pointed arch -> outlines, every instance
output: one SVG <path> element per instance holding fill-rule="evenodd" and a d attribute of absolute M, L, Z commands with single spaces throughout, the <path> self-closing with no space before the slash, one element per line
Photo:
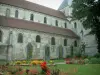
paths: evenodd
<path fill-rule="evenodd" d="M 23 43 L 23 37 L 22 33 L 19 33 L 18 36 L 18 43 Z"/>
<path fill-rule="evenodd" d="M 58 54 L 58 58 L 61 59 L 63 58 L 63 54 L 64 54 L 62 45 L 58 46 L 57 52 Z"/>
<path fill-rule="evenodd" d="M 45 60 L 50 60 L 50 47 L 49 46 L 45 46 Z"/>
<path fill-rule="evenodd" d="M 28 43 L 27 46 L 27 60 L 32 59 L 33 47 L 31 43 Z"/>
<path fill-rule="evenodd" d="M 9 17 L 10 17 L 10 9 L 7 8 L 6 11 L 6 16 Z"/>
<path fill-rule="evenodd" d="M 41 38 L 38 34 L 36 37 L 36 42 L 40 43 L 41 42 Z"/>

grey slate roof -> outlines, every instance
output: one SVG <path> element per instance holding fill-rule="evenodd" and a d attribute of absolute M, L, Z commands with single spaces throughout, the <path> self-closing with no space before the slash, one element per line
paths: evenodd
<path fill-rule="evenodd" d="M 0 24 L 1 26 L 14 28 L 25 29 L 30 30 L 43 32 L 55 34 L 62 35 L 67 37 L 79 39 L 79 36 L 74 33 L 74 32 L 69 29 L 66 29 L 58 27 L 51 26 L 39 23 L 35 22 L 32 22 L 24 20 L 17 19 L 13 18 L 9 18 L 4 16 L 0 16 Z"/>
<path fill-rule="evenodd" d="M 52 9 L 38 4 L 30 2 L 23 0 L 0 0 L 0 3 L 6 4 L 18 7 L 30 10 L 38 12 L 52 16 L 64 19 L 66 19 L 65 15 L 61 12 L 57 10 Z"/>

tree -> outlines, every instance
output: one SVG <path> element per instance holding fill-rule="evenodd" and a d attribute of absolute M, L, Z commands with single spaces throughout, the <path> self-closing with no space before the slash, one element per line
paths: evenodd
<path fill-rule="evenodd" d="M 91 34 L 92 34 L 96 36 L 97 44 L 98 44 L 97 49 L 98 47 L 98 51 L 100 54 L 100 33 L 99 35 L 100 29 L 100 0 L 73 0 L 72 4 L 73 10 L 72 14 L 74 18 L 80 20 L 82 23 L 84 28 L 86 29 L 90 29 L 92 30 L 88 33 Z"/>

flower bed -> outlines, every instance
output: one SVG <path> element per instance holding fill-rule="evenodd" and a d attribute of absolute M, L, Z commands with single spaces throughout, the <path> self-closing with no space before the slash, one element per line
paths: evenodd
<path fill-rule="evenodd" d="M 66 64 L 84 64 L 85 63 L 84 59 L 80 58 L 67 58 L 66 60 L 65 58 Z"/>

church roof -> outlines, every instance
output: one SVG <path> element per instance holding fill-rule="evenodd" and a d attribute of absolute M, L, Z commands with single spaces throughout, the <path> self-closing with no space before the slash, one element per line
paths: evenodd
<path fill-rule="evenodd" d="M 49 33 L 61 35 L 66 36 L 72 38 L 77 38 L 78 39 L 79 38 L 78 35 L 77 35 L 72 31 L 70 29 L 66 29 L 58 27 L 50 26 L 45 24 L 35 23 L 37 22 L 32 22 L 24 20 L 21 20 L 13 18 L 9 18 L 2 16 L 0 16 L 0 25 L 2 26 L 15 28 L 24 29 L 37 31 Z"/>
<path fill-rule="evenodd" d="M 58 9 L 59 10 L 63 9 L 64 8 L 68 5 L 68 0 L 64 0 Z"/>
<path fill-rule="evenodd" d="M 30 2 L 23 0 L 0 0 L 0 3 L 6 4 L 18 7 L 30 10 L 38 12 L 52 16 L 58 17 L 59 18 L 66 19 L 65 15 L 61 12 L 57 10 L 52 9 L 44 6 L 40 5 Z"/>

